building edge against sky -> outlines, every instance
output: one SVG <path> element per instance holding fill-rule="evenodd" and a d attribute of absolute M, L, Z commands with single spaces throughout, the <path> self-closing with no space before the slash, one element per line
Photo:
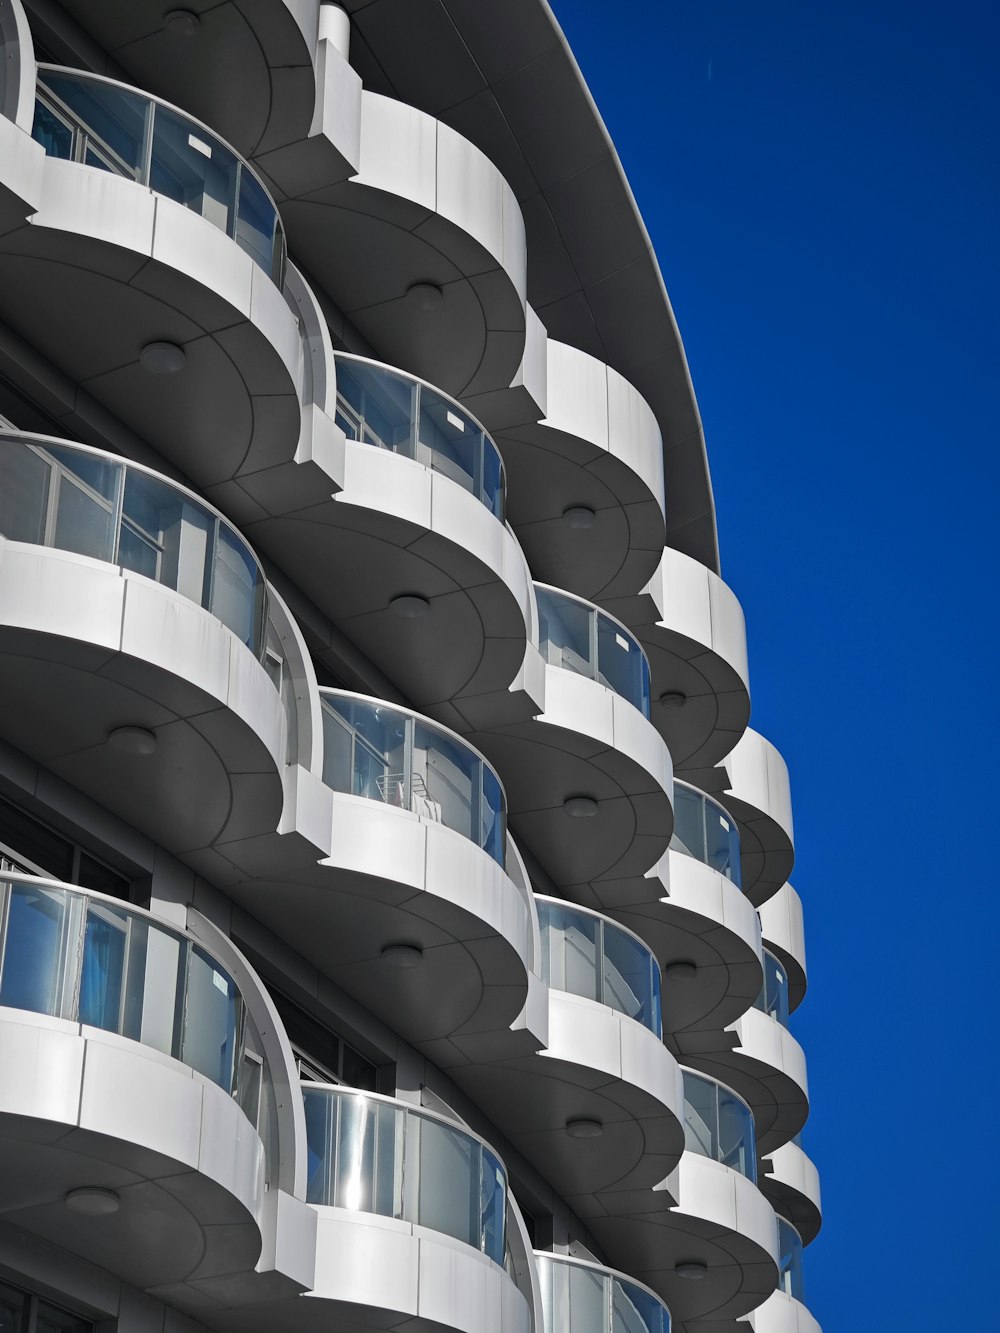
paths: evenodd
<path fill-rule="evenodd" d="M 788 772 L 772 741 L 752 730 L 743 610 L 721 576 L 705 441 L 681 342 L 651 247 L 612 144 L 547 3 L 482 6 L 455 0 L 252 0 L 170 9 L 159 0 L 99 8 L 80 0 L 0 0 L 0 1001 L 0 1326 L 14 1330 L 461 1330 L 465 1333 L 813 1333 L 801 1262 L 822 1221 L 818 1175 L 800 1139 L 808 1112 L 807 1064 L 788 1022 L 807 990 Z"/>

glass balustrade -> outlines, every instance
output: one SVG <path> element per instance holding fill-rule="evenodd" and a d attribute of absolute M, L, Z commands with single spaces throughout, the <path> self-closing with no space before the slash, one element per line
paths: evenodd
<path fill-rule="evenodd" d="M 670 1315 L 661 1300 L 648 1289 L 611 1270 L 536 1251 L 534 1256 L 539 1278 L 545 1333 L 670 1333 Z"/>
<path fill-rule="evenodd" d="M 753 1114 L 744 1101 L 723 1085 L 685 1069 L 683 1073 L 685 1144 L 687 1150 L 720 1162 L 756 1182 L 756 1156 Z"/>
<path fill-rule="evenodd" d="M 625 627 L 590 603 L 560 590 L 535 583 L 539 621 L 539 647 L 544 660 L 550 664 L 589 678 L 611 689 L 639 709 L 648 720 L 650 713 L 650 672 L 646 654 L 636 639 Z"/>
<path fill-rule="evenodd" d="M 789 1296 L 800 1302 L 804 1302 L 803 1261 L 803 1247 L 801 1239 L 796 1229 L 782 1217 L 778 1216 L 779 1254 L 779 1289 Z"/>
<path fill-rule="evenodd" d="M 336 354 L 337 422 L 349 438 L 408 457 L 446 476 L 471 493 L 502 521 L 505 513 L 505 471 L 499 450 L 483 427 L 456 402 L 430 386 L 387 366 Z"/>
<path fill-rule="evenodd" d="M 138 467 L 90 449 L 40 438 L 0 436 L 0 534 L 11 540 L 68 551 L 110 562 L 169 587 L 212 613 L 261 659 L 264 651 L 267 614 L 266 577 L 250 547 L 221 516 L 186 491 Z"/>
<path fill-rule="evenodd" d="M 754 1004 L 756 1009 L 767 1014 L 782 1025 L 787 1027 L 789 1018 L 789 984 L 785 968 L 771 952 L 763 949 L 764 979 L 762 988 Z"/>
<path fill-rule="evenodd" d="M 285 261 L 285 240 L 278 210 L 258 176 L 246 162 L 204 126 L 183 113 L 140 92 L 96 75 L 39 65 L 32 136 L 51 157 L 73 161 L 133 180 L 183 205 L 226 233 L 278 286 L 282 286 Z"/>
<path fill-rule="evenodd" d="M 506 804 L 501 782 L 486 760 L 457 736 L 419 716 L 364 697 L 336 691 L 323 691 L 324 757 L 323 781 L 334 790 L 360 796 L 415 813 L 452 829 L 474 842 L 503 867 L 506 847 Z"/>
<path fill-rule="evenodd" d="M 674 788 L 674 804 L 675 826 L 670 848 L 703 862 L 741 888 L 741 872 L 739 831 L 736 822 L 724 807 L 707 795 L 675 779 Z"/>
<path fill-rule="evenodd" d="M 541 936 L 543 979 L 549 987 L 597 1001 L 640 1022 L 660 1038 L 662 1034 L 660 972 L 655 957 L 637 936 L 601 916 L 557 900 L 535 897 Z"/>
<path fill-rule="evenodd" d="M 255 1126 L 261 1109 L 262 1058 L 251 1049 L 257 1044 L 243 998 L 227 969 L 199 944 L 116 900 L 28 877 L 0 880 L 0 1006 L 61 1018 L 114 1033 L 173 1057 L 208 1078 L 237 1100 Z"/>
<path fill-rule="evenodd" d="M 475 1248 L 501 1266 L 505 1255 L 506 1175 L 500 1159 L 482 1140 L 444 1119 L 387 1098 L 343 1088 L 306 1084 L 301 1088 L 305 1106 L 308 1153 L 307 1201 L 311 1203 L 404 1220 L 449 1236 Z"/>

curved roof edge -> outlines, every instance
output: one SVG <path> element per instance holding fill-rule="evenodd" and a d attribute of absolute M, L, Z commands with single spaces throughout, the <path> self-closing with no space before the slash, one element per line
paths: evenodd
<path fill-rule="evenodd" d="M 469 0 L 339 0 L 352 16 L 352 60 L 367 86 L 423 109 L 465 136 L 491 158 L 513 188 L 524 216 L 528 239 L 528 298 L 552 338 L 577 346 L 611 365 L 638 389 L 655 413 L 663 439 L 669 545 L 720 571 L 713 496 L 702 425 L 681 338 L 650 239 L 613 142 L 548 0 L 505 0 L 501 6 Z"/>

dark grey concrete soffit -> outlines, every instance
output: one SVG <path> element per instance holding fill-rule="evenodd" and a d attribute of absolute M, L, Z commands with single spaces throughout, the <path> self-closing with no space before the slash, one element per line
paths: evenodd
<path fill-rule="evenodd" d="M 528 298 L 552 336 L 606 361 L 639 389 L 657 416 L 664 444 L 668 544 L 719 572 L 719 562 L 713 498 L 702 426 L 681 339 L 653 250 L 617 153 L 547 0 L 340 0 L 353 18 L 351 59 L 368 89 L 398 98 L 451 125 L 491 158 L 514 189 L 524 214 L 528 239 Z"/>

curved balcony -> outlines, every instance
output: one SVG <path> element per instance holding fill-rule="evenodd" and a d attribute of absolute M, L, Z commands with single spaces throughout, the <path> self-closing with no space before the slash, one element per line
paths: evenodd
<path fill-rule="evenodd" d="M 535 583 L 535 589 L 539 620 L 539 650 L 547 664 L 596 681 L 628 701 L 648 720 L 650 715 L 650 685 L 649 666 L 644 652 L 632 634 L 620 623 L 583 599 L 558 589 Z"/>
<path fill-rule="evenodd" d="M 742 609 L 733 591 L 705 564 L 667 546 L 648 585 L 636 596 L 629 590 L 604 602 L 634 630 L 648 655 L 652 675 L 653 721 L 667 742 L 677 769 L 701 770 L 717 764 L 733 749 L 747 727 L 751 712 L 745 623 Z"/>
<path fill-rule="evenodd" d="M 476 741 L 500 771 L 508 794 L 511 821 L 520 843 L 528 849 L 554 886 L 585 905 L 602 911 L 657 900 L 663 888 L 647 874 L 667 850 L 673 825 L 671 761 L 665 745 L 648 720 L 648 669 L 641 648 L 623 627 L 590 604 L 565 593 L 536 585 L 541 651 L 545 660 L 545 711 L 526 721 L 476 732 Z"/>
<path fill-rule="evenodd" d="M 758 1153 L 765 1155 L 788 1141 L 802 1129 L 808 1115 L 809 1106 L 805 1056 L 800 1045 L 784 1026 L 756 1008 L 750 1008 L 734 1025 L 734 1029 L 714 1036 L 709 1032 L 687 1044 L 684 1059 L 696 1069 L 731 1086 L 752 1108 L 756 1128 Z"/>
<path fill-rule="evenodd" d="M 789 1011 L 793 1013 L 804 998 L 807 986 L 806 956 L 802 904 L 798 894 L 787 882 L 778 892 L 761 905 L 759 911 L 762 935 L 767 947 L 780 962 L 787 974 Z"/>
<path fill-rule="evenodd" d="M 743 890 L 758 908 L 779 891 L 790 875 L 794 859 L 794 842 L 790 790 L 787 765 L 772 744 L 749 728 L 724 762 L 729 775 L 728 790 L 720 794 L 720 800 L 739 823 Z"/>
<path fill-rule="evenodd" d="M 210 130 L 168 105 L 108 78 L 50 67 L 22 63 L 21 90 L 32 94 L 35 137 L 0 155 L 0 191 L 25 192 L 20 183 L 29 166 L 38 187 L 0 234 L 0 318 L 58 371 L 46 381 L 54 415 L 79 434 L 124 427 L 134 431 L 200 487 L 209 489 L 292 460 L 304 418 L 300 395 L 304 351 L 296 317 L 283 295 L 284 240 L 276 208 L 257 174 Z M 6 122 L 4 138 L 17 132 Z"/>
<path fill-rule="evenodd" d="M 531 894 L 504 871 L 507 840 L 505 793 L 491 765 L 461 737 L 417 714 L 346 691 L 321 690 L 323 815 L 329 834 L 327 857 L 291 867 L 281 854 L 258 877 L 249 877 L 231 890 L 251 911 L 361 1003 L 446 1067 L 471 1058 L 482 1042 L 505 1035 L 525 1003 L 537 945 L 537 924 Z"/>
<path fill-rule="evenodd" d="M 88 0 L 65 0 L 61 7 L 82 25 L 118 65 L 143 86 L 189 109 L 248 156 L 307 136 L 317 95 L 316 46 L 316 3 L 305 5 L 286 0 L 265 6 L 222 6 L 200 12 L 184 9 L 165 12 L 161 0 L 131 0 L 127 7 L 101 6 L 96 10 Z M 239 78 L 219 78 L 219 70 L 239 69 Z"/>
<path fill-rule="evenodd" d="M 681 1071 L 642 1010 L 641 987 L 652 983 L 648 951 L 629 935 L 621 939 L 620 966 L 609 966 L 618 944 L 604 932 L 604 978 L 598 986 L 596 953 L 589 956 L 585 934 L 594 918 L 551 915 L 560 904 L 541 901 L 543 966 L 552 981 L 547 990 L 548 1040 L 543 1051 L 515 1059 L 480 1062 L 452 1071 L 452 1076 L 479 1105 L 489 1106 L 491 1118 L 511 1143 L 580 1217 L 586 1218 L 611 1263 L 627 1263 L 632 1226 L 640 1219 L 668 1212 L 670 1196 L 658 1187 L 682 1157 L 683 1144 Z M 604 1003 L 595 996 L 602 989 Z"/>
<path fill-rule="evenodd" d="M 661 966 L 669 999 L 664 1025 L 674 1049 L 695 1031 L 717 1030 L 737 1020 L 753 1003 L 762 985 L 760 927 L 754 907 L 731 879 L 684 851 L 671 849 L 667 855 L 667 869 L 659 898 L 649 904 L 613 910 L 613 915 L 638 933 L 653 950 Z M 682 820 L 683 786 L 674 784 L 679 826 Z"/>
<path fill-rule="evenodd" d="M 503 1162 L 484 1140 L 445 1118 L 392 1099 L 341 1088 L 303 1084 L 310 1163 L 308 1199 L 318 1213 L 316 1283 L 307 1302 L 264 1309 L 272 1318 L 281 1313 L 280 1327 L 317 1327 L 302 1309 L 304 1303 L 326 1327 L 388 1327 L 403 1323 L 416 1329 L 457 1329 L 472 1333 L 482 1328 L 483 1312 L 489 1310 L 498 1333 L 530 1333 L 531 1309 L 505 1270 L 507 1185 Z"/>
<path fill-rule="evenodd" d="M 370 360 L 339 353 L 335 356 L 337 387 L 337 422 L 346 437 L 414 460 L 450 478 L 486 506 L 495 517 L 504 521 L 506 482 L 502 457 L 487 431 L 459 403 L 419 379 Z"/>
<path fill-rule="evenodd" d="M 148 95 L 98 76 L 39 64 L 32 136 L 44 149 L 47 157 L 78 163 L 134 181 L 198 214 L 231 238 L 278 286 L 282 286 L 286 251 L 284 234 L 278 210 L 258 175 L 243 159 L 199 122 Z"/>
<path fill-rule="evenodd" d="M 759 1186 L 779 1215 L 786 1218 L 797 1230 L 804 1244 L 808 1245 L 814 1240 L 821 1227 L 822 1213 L 819 1176 L 816 1167 L 803 1151 L 797 1141 L 793 1140 L 771 1151 L 762 1163 L 763 1173 Z"/>
<path fill-rule="evenodd" d="M 675 824 L 670 849 L 691 857 L 709 867 L 732 882 L 737 888 L 741 886 L 740 837 L 735 821 L 722 805 L 697 789 L 675 779 L 674 790 Z"/>
<path fill-rule="evenodd" d="M 280 696 L 260 659 L 264 655 L 267 596 L 265 578 L 250 546 L 219 514 L 188 491 L 144 469 L 88 447 L 18 433 L 0 436 L 0 682 L 5 698 L 0 734 L 30 757 L 73 784 L 174 852 L 191 860 L 276 828 L 282 812 L 286 729 Z"/>
<path fill-rule="evenodd" d="M 0 1207 L 8 1223 L 108 1270 L 136 1287 L 168 1290 L 179 1299 L 194 1299 L 202 1277 L 225 1273 L 233 1288 L 252 1283 L 262 1250 L 266 1189 L 278 1186 L 278 1162 L 269 1159 L 264 1145 L 273 1131 L 276 1104 L 270 1067 L 247 1002 L 229 966 L 191 936 L 115 899 L 33 878 L 7 879 L 0 883 L 0 1054 L 5 1074 L 0 1096 Z"/>
<path fill-rule="evenodd" d="M 538 711 L 543 672 L 534 645 L 537 619 L 527 566 L 514 536 L 503 523 L 504 477 L 500 456 L 480 425 L 456 402 L 415 377 L 380 364 L 338 354 L 326 371 L 336 370 L 336 417 L 345 435 L 341 490 L 322 468 L 297 476 L 294 492 L 254 493 L 254 517 L 243 526 L 260 548 L 268 552 L 351 644 L 351 649 L 398 686 L 407 699 L 464 732 L 495 721 L 524 718 Z M 336 571 L 363 570 L 364 578 L 344 578 Z"/>
<path fill-rule="evenodd" d="M 363 90 L 345 60 L 336 69 L 343 101 L 350 104 L 347 154 L 354 159 L 346 166 L 341 156 L 307 173 L 262 159 L 284 193 L 282 212 L 291 248 L 368 344 L 379 348 L 385 356 L 462 399 L 509 388 L 519 369 L 526 346 L 526 247 L 523 217 L 513 191 L 491 160 L 453 128 L 400 101 Z"/>
<path fill-rule="evenodd" d="M 659 1039 L 662 1035 L 662 1016 L 659 966 L 655 957 L 639 937 L 597 914 L 560 901 L 536 896 L 541 941 L 542 979 L 552 988 L 595 1001 L 644 1024 Z"/>
<path fill-rule="evenodd" d="M 779 1290 L 775 1292 L 760 1306 L 747 1317 L 755 1333 L 821 1333 L 820 1326 L 812 1314 L 800 1303 Z"/>
<path fill-rule="evenodd" d="M 588 598 L 601 600 L 631 594 L 653 576 L 665 542 L 662 440 L 656 418 L 639 392 L 614 369 L 577 348 L 549 339 L 546 346 L 546 386 L 544 420 L 498 428 L 498 441 L 511 472 L 511 521 L 533 569 L 543 580 Z"/>
<path fill-rule="evenodd" d="M 670 1313 L 656 1293 L 622 1273 L 579 1259 L 535 1251 L 535 1260 L 541 1286 L 545 1333 L 671 1333 Z"/>

